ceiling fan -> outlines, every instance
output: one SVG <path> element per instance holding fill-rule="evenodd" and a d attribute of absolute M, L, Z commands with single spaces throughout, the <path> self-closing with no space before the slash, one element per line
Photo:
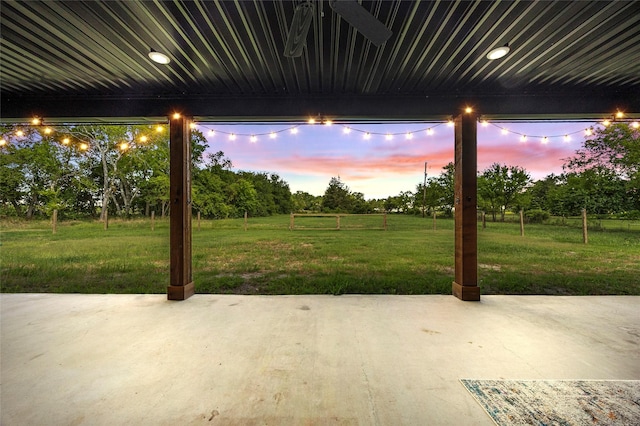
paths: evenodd
<path fill-rule="evenodd" d="M 377 47 L 381 46 L 391 37 L 392 33 L 384 24 L 379 21 L 368 11 L 355 0 L 330 0 L 329 4 L 331 8 L 373 44 Z M 314 4 L 308 1 L 296 6 L 292 24 L 286 42 L 284 54 L 285 57 L 298 57 L 302 55 L 310 25 L 313 18 L 314 10 Z"/>

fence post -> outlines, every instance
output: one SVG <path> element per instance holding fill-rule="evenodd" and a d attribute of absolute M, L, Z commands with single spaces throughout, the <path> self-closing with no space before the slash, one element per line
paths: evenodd
<path fill-rule="evenodd" d="M 583 242 L 584 244 L 588 244 L 587 216 L 586 209 L 582 209 L 582 218 L 583 238 Z"/>
<path fill-rule="evenodd" d="M 520 215 L 520 230 L 521 236 L 524 236 L 524 223 L 523 214 L 523 210 L 521 209 L 519 213 Z"/>
<path fill-rule="evenodd" d="M 244 231 L 247 231 L 247 226 L 248 214 L 246 210 L 244 213 Z"/>
<path fill-rule="evenodd" d="M 336 215 L 337 223 L 337 230 L 340 230 L 340 215 L 338 215 L 340 214 Z"/>
<path fill-rule="evenodd" d="M 436 228 L 436 211 L 434 208 L 433 215 L 433 229 L 435 232 Z"/>
<path fill-rule="evenodd" d="M 198 211 L 197 216 L 197 230 L 200 231 L 201 227 L 201 213 L 202 212 Z"/>
<path fill-rule="evenodd" d="M 290 216 L 290 223 L 289 228 L 290 230 L 294 230 L 294 213 L 291 213 Z"/>
<path fill-rule="evenodd" d="M 52 233 L 55 234 L 56 234 L 57 230 L 57 216 L 58 210 L 56 209 L 53 210 L 52 225 Z"/>
<path fill-rule="evenodd" d="M 155 210 L 151 212 L 151 230 L 154 231 L 155 229 Z"/>

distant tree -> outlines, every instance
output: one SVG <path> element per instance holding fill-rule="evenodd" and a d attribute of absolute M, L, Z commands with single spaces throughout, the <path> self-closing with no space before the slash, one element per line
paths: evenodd
<path fill-rule="evenodd" d="M 488 207 L 492 214 L 493 221 L 495 221 L 497 211 L 500 211 L 502 221 L 504 221 L 505 210 L 510 208 L 516 203 L 531 179 L 529 174 L 523 168 L 516 166 L 507 166 L 494 163 L 484 171 L 478 178 L 478 194 L 483 204 Z"/>
<path fill-rule="evenodd" d="M 293 210 L 298 212 L 305 211 L 320 211 L 322 204 L 322 197 L 313 195 L 303 191 L 296 191 L 296 193 L 292 194 L 292 198 Z"/>
<path fill-rule="evenodd" d="M 442 192 L 442 196 L 440 208 L 446 212 L 450 214 L 451 211 L 454 205 L 455 190 L 454 177 L 454 163 L 450 162 L 445 167 L 444 165 L 443 170 L 436 180 L 440 187 Z"/>
<path fill-rule="evenodd" d="M 352 205 L 352 201 L 349 188 L 342 182 L 339 177 L 332 177 L 324 194 L 322 204 L 322 208 L 324 211 L 343 212 L 347 212 L 351 211 Z"/>

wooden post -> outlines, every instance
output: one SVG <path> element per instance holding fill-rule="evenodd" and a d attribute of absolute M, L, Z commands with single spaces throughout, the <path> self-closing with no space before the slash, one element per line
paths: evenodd
<path fill-rule="evenodd" d="M 486 227 L 486 212 L 484 211 L 482 211 L 482 229 L 484 230 Z"/>
<path fill-rule="evenodd" d="M 248 214 L 246 210 L 244 213 L 244 231 L 248 231 L 247 230 Z"/>
<path fill-rule="evenodd" d="M 56 209 L 53 210 L 52 223 L 52 233 L 55 234 L 56 234 L 57 230 L 57 218 L 58 210 Z"/>
<path fill-rule="evenodd" d="M 464 301 L 480 301 L 480 289 L 477 284 L 477 145 L 477 115 L 473 113 L 466 113 L 455 117 L 455 167 L 454 171 L 455 189 L 454 205 L 455 209 L 455 280 L 452 284 L 452 291 L 453 295 Z"/>
<path fill-rule="evenodd" d="M 386 232 L 387 230 L 387 214 L 385 210 L 383 217 L 383 227 Z"/>
<path fill-rule="evenodd" d="M 151 214 L 151 230 L 154 231 L 155 229 L 155 211 L 152 211 Z"/>
<path fill-rule="evenodd" d="M 199 232 L 201 228 L 201 213 L 202 212 L 198 211 L 197 216 L 197 228 Z"/>
<path fill-rule="evenodd" d="M 291 213 L 290 216 L 290 223 L 289 228 L 290 230 L 294 230 L 294 217 L 295 219 L 294 213 Z"/>
<path fill-rule="evenodd" d="M 436 228 L 436 212 L 434 208 L 433 215 L 433 229 L 435 232 Z"/>
<path fill-rule="evenodd" d="M 340 230 L 340 215 L 338 215 L 340 214 L 336 215 L 337 224 L 337 228 L 335 229 Z"/>
<path fill-rule="evenodd" d="M 582 209 L 582 222 L 583 238 L 583 242 L 584 244 L 588 244 L 588 231 L 587 216 L 586 209 Z"/>
<path fill-rule="evenodd" d="M 168 300 L 185 300 L 195 293 L 195 288 L 192 279 L 191 234 L 191 177 L 190 168 L 191 160 L 190 137 L 190 121 L 187 117 L 170 118 L 170 284 L 167 290 Z"/>
<path fill-rule="evenodd" d="M 108 228 L 108 209 L 105 209 L 104 217 L 103 228 L 106 231 Z"/>
<path fill-rule="evenodd" d="M 523 212 L 522 208 L 519 212 L 520 218 L 520 230 L 521 236 L 524 236 L 524 219 Z"/>

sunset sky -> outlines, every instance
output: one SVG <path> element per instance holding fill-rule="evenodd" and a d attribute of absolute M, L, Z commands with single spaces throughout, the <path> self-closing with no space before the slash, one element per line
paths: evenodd
<path fill-rule="evenodd" d="M 233 170 L 276 173 L 289 184 L 292 192 L 303 191 L 316 195 L 323 195 L 332 177 L 338 177 L 353 191 L 364 193 L 365 199 L 393 197 L 403 191 L 415 191 L 416 185 L 424 181 L 424 162 L 428 163 L 427 176 L 438 176 L 445 165 L 454 159 L 454 129 L 443 123 L 394 123 L 376 124 L 358 123 L 325 125 L 304 123 L 298 126 L 296 135 L 291 133 L 292 124 L 225 125 L 205 124 L 197 126 L 209 140 L 209 152 L 223 151 L 233 163 Z M 542 122 L 534 123 L 512 122 L 493 122 L 486 126 L 478 125 L 478 169 L 482 171 L 494 162 L 525 168 L 535 181 L 553 173 L 562 173 L 563 160 L 576 152 L 584 138 L 584 129 L 596 123 L 574 122 Z M 365 132 L 371 132 L 370 139 L 364 139 Z M 426 134 L 428 127 L 433 129 L 433 135 Z M 352 129 L 348 134 L 343 133 L 346 126 Z M 523 142 L 520 134 L 527 134 L 527 140 Z M 501 128 L 507 128 L 510 133 L 502 134 Z M 231 140 L 229 133 L 237 134 L 235 140 Z M 564 140 L 567 133 L 571 136 L 569 141 Z M 546 144 L 542 139 L 543 135 L 548 137 Z M 275 132 L 275 138 L 270 137 L 270 132 Z M 406 132 L 411 132 L 411 138 L 407 138 Z M 251 141 L 251 135 L 257 135 L 255 140 Z M 394 134 L 391 140 L 386 134 Z"/>

